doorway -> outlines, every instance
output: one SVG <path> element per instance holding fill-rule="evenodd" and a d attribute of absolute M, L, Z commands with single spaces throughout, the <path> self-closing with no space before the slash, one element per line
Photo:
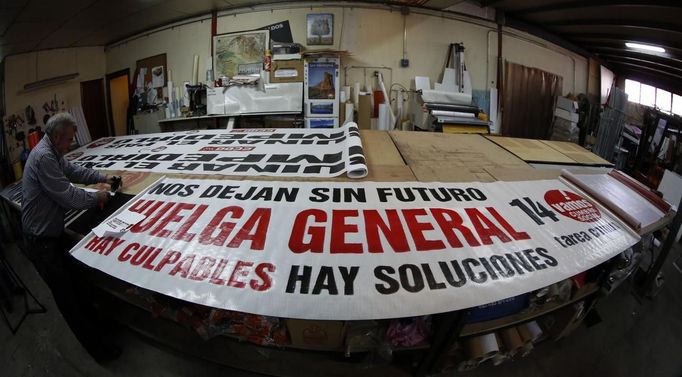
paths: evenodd
<path fill-rule="evenodd" d="M 127 134 L 127 128 L 128 108 L 130 96 L 129 89 L 129 69 L 123 70 L 106 75 L 109 110 L 109 119 L 112 130 L 113 136 L 122 136 Z"/>
<path fill-rule="evenodd" d="M 106 114 L 105 98 L 104 91 L 104 81 L 101 77 L 100 79 L 85 81 L 80 83 L 81 97 L 81 103 L 84 115 L 92 140 L 96 140 L 110 135 Z"/>

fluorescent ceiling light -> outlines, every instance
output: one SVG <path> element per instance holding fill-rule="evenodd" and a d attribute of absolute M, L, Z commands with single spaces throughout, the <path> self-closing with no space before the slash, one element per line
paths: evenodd
<path fill-rule="evenodd" d="M 657 46 L 648 45 L 628 42 L 624 44 L 629 48 L 643 50 L 657 52 L 661 53 L 665 53 L 665 49 Z"/>

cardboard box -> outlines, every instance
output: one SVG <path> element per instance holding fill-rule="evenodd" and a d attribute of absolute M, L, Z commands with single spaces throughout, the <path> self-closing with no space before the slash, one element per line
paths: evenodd
<path fill-rule="evenodd" d="M 577 102 L 565 97 L 557 97 L 557 101 L 556 108 L 560 108 L 561 109 L 566 110 L 572 113 L 577 112 L 579 107 Z"/>
<path fill-rule="evenodd" d="M 344 340 L 344 321 L 305 320 L 287 319 L 286 322 L 290 337 L 292 346 L 309 349 L 328 350 L 335 350 L 340 348 Z"/>
<path fill-rule="evenodd" d="M 579 121 L 579 114 L 565 110 L 560 108 L 556 108 L 555 111 L 554 115 L 560 118 L 567 120 L 571 122 L 576 123 Z"/>
<path fill-rule="evenodd" d="M 303 82 L 304 80 L 303 60 L 285 60 L 279 61 L 272 61 L 272 71 L 270 75 L 270 83 L 280 83 Z"/>

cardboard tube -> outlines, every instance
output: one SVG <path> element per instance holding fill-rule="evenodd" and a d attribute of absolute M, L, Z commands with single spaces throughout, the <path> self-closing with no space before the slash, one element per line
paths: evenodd
<path fill-rule="evenodd" d="M 464 343 L 465 348 L 470 360 L 480 363 L 492 358 L 499 353 L 499 345 L 498 345 L 495 333 L 490 333 L 484 335 L 466 339 Z"/>
<path fill-rule="evenodd" d="M 356 108 L 359 108 L 359 104 L 360 88 L 360 84 L 359 82 L 355 82 L 353 88 L 353 101 Z"/>
<path fill-rule="evenodd" d="M 192 85 L 197 85 L 198 83 L 198 74 L 199 56 L 195 54 L 193 58 Z"/>
<path fill-rule="evenodd" d="M 517 326 L 518 333 L 520 334 L 521 338 L 525 344 L 534 343 L 543 333 L 542 329 L 539 326 L 536 321 L 531 321 Z"/>
<path fill-rule="evenodd" d="M 358 119 L 358 129 L 371 129 L 371 122 L 372 108 L 371 95 L 363 95 L 359 96 Z"/>
<path fill-rule="evenodd" d="M 351 103 L 346 103 L 345 106 L 345 111 L 344 122 L 343 124 L 354 121 L 354 105 Z"/>
<path fill-rule="evenodd" d="M 512 327 L 504 329 L 500 332 L 500 336 L 502 339 L 502 343 L 510 356 L 514 356 L 524 345 L 524 342 L 516 327 Z"/>

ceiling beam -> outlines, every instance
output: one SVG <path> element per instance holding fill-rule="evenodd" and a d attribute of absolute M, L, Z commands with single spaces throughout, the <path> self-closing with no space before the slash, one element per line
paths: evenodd
<path fill-rule="evenodd" d="M 611 19 L 564 19 L 553 21 L 542 21 L 543 24 L 549 26 L 576 26 L 580 27 L 585 26 L 607 26 L 647 28 L 654 30 L 678 31 L 682 27 L 682 23 L 678 24 L 654 22 L 650 22 L 639 20 L 625 20 L 613 18 Z"/>
<path fill-rule="evenodd" d="M 625 66 L 633 68 L 635 70 L 647 71 L 660 76 L 661 75 L 667 76 L 678 80 L 682 80 L 682 74 L 679 75 L 677 74 L 661 70 L 636 64 L 624 62 L 616 62 L 612 61 L 611 63 L 616 66 Z"/>
<path fill-rule="evenodd" d="M 668 28 L 643 24 L 641 25 L 634 25 L 622 23 L 603 24 L 579 23 L 581 24 L 569 25 L 554 25 L 556 24 L 546 25 L 553 29 L 556 27 L 564 30 L 555 30 L 558 32 L 567 34 L 571 34 L 592 33 L 589 31 L 583 31 L 579 29 L 576 31 L 569 31 L 564 28 L 566 27 L 570 28 L 573 27 L 583 28 L 598 27 L 606 27 L 624 29 L 632 29 L 636 31 L 645 31 L 669 33 L 678 34 L 682 34 L 682 30 L 679 30 L 681 26 L 676 26 L 672 29 Z"/>
<path fill-rule="evenodd" d="M 657 67 L 663 69 L 677 71 L 682 73 L 682 68 L 661 63 L 635 58 L 624 56 L 606 54 L 599 55 L 603 57 L 609 62 L 616 63 L 624 61 L 631 62 L 635 64 L 640 64 L 640 65 L 657 69 Z M 656 67 L 651 67 L 655 65 Z"/>
<path fill-rule="evenodd" d="M 661 0 L 657 1 L 641 0 L 619 1 L 597 0 L 591 1 L 574 1 L 558 4 L 549 4 L 532 7 L 524 8 L 517 10 L 510 10 L 510 13 L 528 15 L 528 14 L 537 13 L 557 11 L 564 11 L 574 9 L 581 9 L 606 6 L 613 7 L 626 7 L 649 8 L 674 8 L 679 9 L 680 5 L 679 1 L 675 0 L 669 0 L 665 1 Z"/>
<path fill-rule="evenodd" d="M 649 61 L 653 61 L 665 64 L 668 63 L 677 63 L 682 67 L 682 56 L 677 55 L 673 55 L 668 52 L 663 54 L 649 54 L 627 49 L 603 46 L 593 46 L 589 49 L 600 56 L 612 55 L 613 56 L 625 56 Z"/>
<path fill-rule="evenodd" d="M 637 36 L 621 34 L 610 34 L 589 33 L 585 34 L 580 34 L 566 35 L 566 38 L 584 47 L 589 49 L 589 46 L 583 42 L 596 42 L 596 44 L 605 42 L 623 46 L 625 42 L 631 42 L 649 44 L 659 46 L 668 49 L 672 49 L 682 51 L 682 43 L 678 43 L 669 41 L 659 40 Z"/>

